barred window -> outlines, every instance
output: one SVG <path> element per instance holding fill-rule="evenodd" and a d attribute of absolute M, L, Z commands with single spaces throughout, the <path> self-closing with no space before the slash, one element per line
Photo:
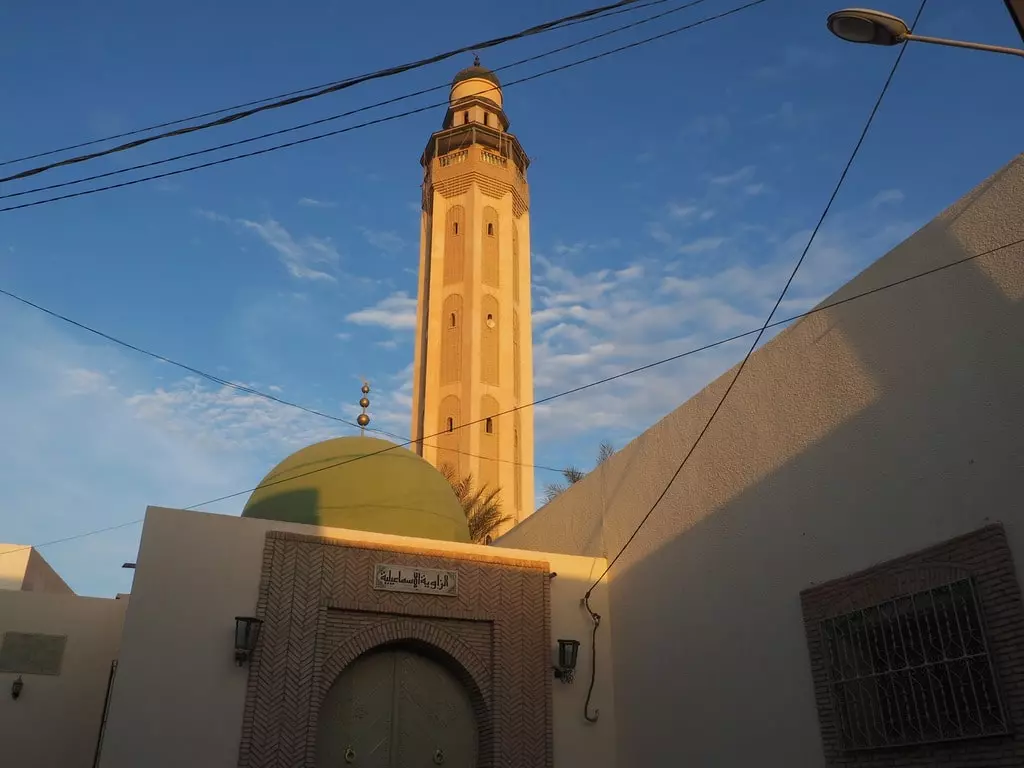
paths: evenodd
<path fill-rule="evenodd" d="M 867 608 L 824 620 L 821 625 L 832 705 L 841 746 L 848 751 L 938 742 L 1007 733 L 1008 729 L 997 688 L 973 580 L 964 578 L 947 585 L 907 595 Z"/>

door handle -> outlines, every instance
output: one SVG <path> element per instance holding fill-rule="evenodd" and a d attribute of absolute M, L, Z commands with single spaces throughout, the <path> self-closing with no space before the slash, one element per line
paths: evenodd
<path fill-rule="evenodd" d="M 445 760 L 443 750 L 437 749 L 434 754 L 433 759 L 434 764 L 439 765 L 443 764 Z"/>
<path fill-rule="evenodd" d="M 354 763 L 356 758 L 356 754 L 354 750 L 350 747 L 345 750 L 344 758 L 345 762 L 349 764 Z"/>

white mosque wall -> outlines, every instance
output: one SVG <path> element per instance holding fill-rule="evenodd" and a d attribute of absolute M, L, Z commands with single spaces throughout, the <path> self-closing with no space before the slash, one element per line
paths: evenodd
<path fill-rule="evenodd" d="M 17 700 L 10 693 L 19 672 L 0 671 L 0 764 L 5 766 L 90 768 L 93 764 L 112 663 L 117 657 L 127 600 L 98 598 L 24 590 L 0 590 L 0 637 L 9 632 L 65 638 L 62 655 L 48 657 L 60 663 L 47 669 L 38 665 L 41 659 L 26 659 L 15 666 L 22 670 L 32 668 L 48 674 L 20 672 L 23 687 Z"/>
<path fill-rule="evenodd" d="M 592 621 L 579 602 L 590 580 L 605 567 L 603 559 L 417 539 L 151 507 L 146 516 L 102 756 L 101 768 L 177 768 L 183 765 L 232 768 L 238 764 L 249 669 L 234 665 L 234 616 L 256 614 L 266 532 L 279 531 L 320 536 L 347 542 L 366 542 L 404 548 L 422 546 L 428 550 L 547 562 L 557 576 L 550 581 L 552 664 L 557 638 L 579 639 L 581 644 L 576 681 L 571 685 L 553 684 L 553 742 L 556 765 L 585 765 L 589 768 L 612 768 L 615 752 L 615 717 L 611 670 L 612 647 L 606 636 L 597 643 L 597 673 L 592 706 L 600 709 L 600 720 L 592 724 L 583 719 L 584 701 L 590 679 Z M 603 584 L 591 597 L 592 608 L 602 616 L 602 628 L 612 625 Z"/>
<path fill-rule="evenodd" d="M 597 639 L 614 645 L 618 765 L 771 766 L 825 766 L 801 602 L 801 591 L 1001 521 L 1019 576 L 1024 566 L 1024 244 L 1007 249 L 808 317 L 778 336 L 753 356 L 701 445 L 611 573 L 612 628 L 602 628 Z M 497 541 L 495 545 L 614 557 L 663 490 L 724 391 L 732 370 L 637 438 L 583 480 Z M 1021 156 L 830 297 L 826 304 L 1024 238 L 1024 161 Z M 828 254 L 811 252 L 808 270 Z"/>

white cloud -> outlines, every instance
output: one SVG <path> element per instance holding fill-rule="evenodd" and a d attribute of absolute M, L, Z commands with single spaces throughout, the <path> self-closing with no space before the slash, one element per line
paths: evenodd
<path fill-rule="evenodd" d="M 810 234 L 806 229 L 783 234 L 737 223 L 728 237 L 706 236 L 686 242 L 678 240 L 659 222 L 652 224 L 652 235 L 665 252 L 633 263 L 637 269 L 574 269 L 541 256 L 534 259 L 534 381 L 538 398 L 576 387 L 758 327 L 764 322 Z M 609 437 L 619 446 L 662 417 L 740 359 L 753 340 L 751 336 L 539 406 L 534 418 L 541 452 L 562 445 L 578 445 L 584 434 L 591 443 Z M 866 236 L 846 218 L 837 214 L 818 237 L 779 310 L 778 319 L 807 310 L 909 233 L 904 225 L 887 226 Z M 686 258 L 673 265 L 665 256 L 681 252 L 693 254 L 714 253 L 713 259 Z M 673 218 L 670 206 L 665 220 Z"/>
<path fill-rule="evenodd" d="M 759 195 L 765 192 L 767 188 L 765 184 L 760 182 L 745 185 L 743 189 L 744 193 L 748 195 L 755 196 Z"/>
<path fill-rule="evenodd" d="M 755 174 L 756 167 L 752 165 L 748 165 L 730 173 L 713 176 L 709 179 L 712 184 L 725 186 L 748 180 Z"/>
<path fill-rule="evenodd" d="M 239 218 L 238 223 L 257 234 L 265 243 L 278 253 L 280 259 L 292 276 L 301 279 L 336 281 L 335 276 L 316 267 L 336 268 L 340 259 L 338 252 L 329 238 L 317 238 L 310 236 L 298 241 L 276 220 L 267 218 L 262 223 Z"/>
<path fill-rule="evenodd" d="M 870 202 L 870 207 L 875 208 L 890 203 L 901 203 L 905 198 L 904 193 L 898 189 L 886 189 L 877 193 Z"/>
<path fill-rule="evenodd" d="M 676 249 L 678 253 L 687 254 L 697 254 L 717 250 L 727 241 L 724 237 L 703 237 L 679 246 Z"/>
<path fill-rule="evenodd" d="M 328 201 L 320 200 L 308 197 L 302 197 L 297 202 L 298 205 L 303 207 L 318 208 L 335 208 L 338 204 L 333 201 Z"/>
<path fill-rule="evenodd" d="M 4 489 L 1 539 L 29 545 L 142 519 L 147 504 L 182 507 L 254 486 L 274 463 L 301 446 L 348 431 L 335 423 L 258 397 L 183 376 L 170 366 L 154 363 L 101 342 L 84 343 L 61 326 L 26 309 L 0 305 L 0 326 L 20 328 L 18 334 L 0 335 L 0 359 L 5 360 L 5 375 L 0 378 L 0 431 L 9 438 L 0 442 L 0 484 Z M 46 548 L 43 552 L 75 589 L 90 595 L 127 591 L 130 581 L 117 566 L 136 557 L 140 526 L 131 526 Z M 248 498 L 245 493 L 212 509 L 237 513 Z"/>
<path fill-rule="evenodd" d="M 406 245 L 405 240 L 397 234 L 391 231 L 373 230 L 367 228 L 363 228 L 362 233 L 367 242 L 373 247 L 386 252 L 396 252 L 402 250 Z"/>
<path fill-rule="evenodd" d="M 198 214 L 208 220 L 235 226 L 254 233 L 267 245 L 278 254 L 279 259 L 293 277 L 300 279 L 335 282 L 337 278 L 331 273 L 336 271 L 341 257 L 331 239 L 308 236 L 297 239 L 279 222 L 269 217 L 260 222 L 241 218 L 235 219 L 209 210 L 199 210 Z"/>
<path fill-rule="evenodd" d="M 399 291 L 379 301 L 371 307 L 348 314 L 345 320 L 359 325 L 370 326 L 378 326 L 392 330 L 411 330 L 415 328 L 416 320 L 416 299 L 407 295 L 404 291 Z"/>

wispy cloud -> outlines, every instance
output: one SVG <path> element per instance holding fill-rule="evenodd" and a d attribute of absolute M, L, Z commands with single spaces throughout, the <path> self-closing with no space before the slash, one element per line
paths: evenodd
<path fill-rule="evenodd" d="M 745 185 L 743 189 L 744 193 L 751 196 L 756 196 L 762 194 L 767 190 L 767 186 L 763 182 L 754 183 Z"/>
<path fill-rule="evenodd" d="M 265 243 L 278 253 L 281 261 L 293 277 L 304 279 L 335 281 L 337 277 L 317 267 L 337 268 L 340 257 L 330 238 L 319 238 L 308 236 L 298 241 L 280 223 L 273 219 L 267 219 L 262 222 L 239 219 L 241 225 L 257 234 Z"/>
<path fill-rule="evenodd" d="M 725 186 L 734 184 L 745 181 L 753 177 L 756 167 L 752 165 L 748 165 L 733 172 L 719 175 L 711 176 L 709 180 L 711 184 L 716 185 Z"/>
<path fill-rule="evenodd" d="M 380 300 L 373 306 L 348 314 L 345 320 L 359 325 L 370 326 L 377 326 L 392 330 L 411 330 L 415 328 L 416 320 L 416 298 L 408 296 L 405 291 L 400 291 Z"/>
<path fill-rule="evenodd" d="M 302 197 L 297 202 L 298 205 L 303 207 L 329 209 L 337 207 L 337 203 L 333 201 L 320 200 L 318 199 L 307 197 Z"/>
<path fill-rule="evenodd" d="M 236 226 L 255 234 L 267 245 L 278 254 L 279 259 L 294 278 L 318 281 L 337 281 L 335 274 L 341 257 L 331 239 L 311 236 L 296 238 L 279 222 L 271 217 L 258 221 L 241 218 L 232 218 L 209 210 L 199 210 L 199 215 L 209 220 Z"/>
<path fill-rule="evenodd" d="M 830 67 L 835 61 L 833 56 L 820 49 L 812 49 L 804 46 L 790 45 L 785 47 L 781 57 L 772 63 L 764 65 L 756 69 L 754 73 L 756 78 L 775 80 L 781 79 L 792 73 L 807 69 L 820 70 Z"/>
<path fill-rule="evenodd" d="M 379 250 L 387 252 L 396 252 L 406 248 L 406 241 L 396 233 L 388 230 L 374 230 L 366 228 L 362 228 L 362 233 L 365 240 L 373 247 Z"/>
<path fill-rule="evenodd" d="M 678 253 L 687 254 L 697 254 L 717 250 L 726 242 L 726 238 L 722 237 L 702 237 L 679 246 L 676 249 Z"/>
<path fill-rule="evenodd" d="M 880 206 L 891 203 L 901 203 L 905 198 L 904 193 L 898 189 L 887 189 L 879 192 L 871 199 L 870 206 L 877 209 Z"/>

